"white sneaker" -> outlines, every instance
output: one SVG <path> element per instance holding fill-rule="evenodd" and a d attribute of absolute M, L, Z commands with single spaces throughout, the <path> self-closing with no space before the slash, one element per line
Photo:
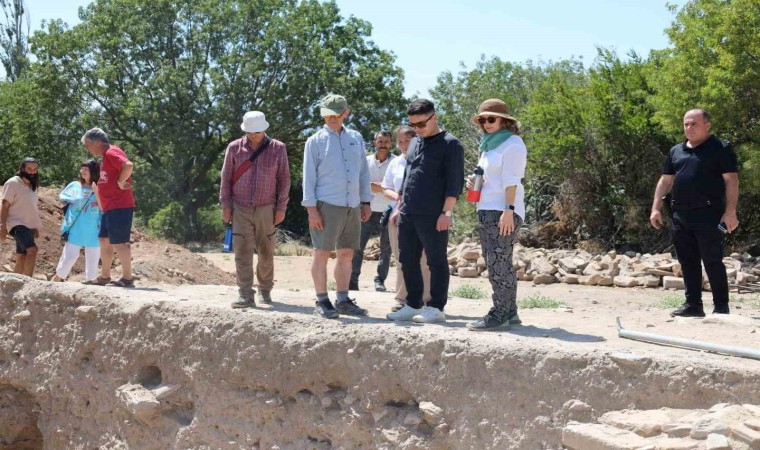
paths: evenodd
<path fill-rule="evenodd" d="M 422 313 L 424 309 L 420 308 L 419 309 L 410 307 L 407 305 L 402 306 L 404 307 L 397 311 L 389 313 L 385 316 L 388 320 L 399 321 L 410 321 L 416 316 Z"/>
<path fill-rule="evenodd" d="M 417 323 L 435 323 L 446 322 L 446 317 L 444 312 L 434 307 L 424 306 L 420 314 L 414 316 L 412 320 Z"/>

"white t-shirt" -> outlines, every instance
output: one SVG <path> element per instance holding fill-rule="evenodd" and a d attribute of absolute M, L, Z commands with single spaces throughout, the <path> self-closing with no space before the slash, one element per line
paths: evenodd
<path fill-rule="evenodd" d="M 525 219 L 524 188 L 521 181 L 525 174 L 527 158 L 527 150 L 523 141 L 519 136 L 513 135 L 496 148 L 481 155 L 478 165 L 484 169 L 484 182 L 481 192 L 480 202 L 476 205 L 478 210 L 490 210 L 503 211 L 507 207 L 505 189 L 509 186 L 517 186 L 514 204 L 514 213 Z"/>
<path fill-rule="evenodd" d="M 381 163 L 374 154 L 375 153 L 366 156 L 369 169 L 370 181 L 372 183 L 382 183 L 388 168 L 395 158 L 393 154 L 389 154 L 385 161 Z M 370 204 L 372 212 L 384 212 L 388 205 L 392 204 L 392 200 L 388 199 L 382 192 L 378 193 L 374 193 Z"/>
<path fill-rule="evenodd" d="M 407 161 L 405 155 L 402 155 L 393 159 L 388 167 L 382 182 L 383 189 L 390 189 L 396 192 L 400 190 L 402 185 Z M 396 201 L 391 200 L 386 197 L 395 209 Z"/>

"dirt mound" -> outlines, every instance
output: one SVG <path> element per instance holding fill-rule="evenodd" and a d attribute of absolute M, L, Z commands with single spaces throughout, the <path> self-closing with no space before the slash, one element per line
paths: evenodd
<path fill-rule="evenodd" d="M 148 236 L 133 227 L 132 238 L 133 271 L 137 279 L 145 283 L 188 284 L 230 284 L 234 282 L 233 276 L 219 269 L 205 259 L 180 246 Z M 59 190 L 50 188 L 39 188 L 39 206 L 43 229 L 37 243 L 40 251 L 37 259 L 36 278 L 51 278 L 57 265 L 63 246 L 60 239 L 60 226 L 63 215 L 58 197 Z M 0 243 L 0 271 L 9 272 L 13 270 L 15 259 L 15 242 L 10 238 Z M 84 259 L 82 255 L 75 265 L 68 280 L 83 280 Z M 120 275 L 120 263 L 115 256 L 114 265 L 114 276 Z"/>

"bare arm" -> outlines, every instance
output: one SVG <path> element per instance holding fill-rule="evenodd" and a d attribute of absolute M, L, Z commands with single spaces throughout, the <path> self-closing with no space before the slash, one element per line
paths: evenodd
<path fill-rule="evenodd" d="M 725 223 L 729 232 L 731 232 L 738 227 L 738 220 L 736 215 L 736 211 L 738 203 L 739 189 L 739 182 L 738 175 L 735 171 L 728 173 L 724 173 L 723 178 L 725 183 L 726 197 L 726 208 L 721 221 Z"/>
<path fill-rule="evenodd" d="M 663 198 L 671 191 L 675 177 L 674 175 L 662 175 L 656 187 L 650 217 L 650 222 L 655 229 L 660 229 L 664 224 L 664 223 L 661 213 L 661 209 L 663 205 Z"/>
<path fill-rule="evenodd" d="M 7 200 L 3 199 L 2 201 L 2 205 L 0 208 L 0 240 L 4 240 L 8 234 L 7 225 L 7 221 L 10 205 L 10 204 Z"/>
<path fill-rule="evenodd" d="M 392 189 L 384 189 L 383 192 L 386 197 L 390 199 L 395 201 L 399 200 L 399 194 Z"/>
<path fill-rule="evenodd" d="M 134 165 L 131 161 L 127 161 L 123 166 L 121 170 L 119 175 L 118 182 L 120 185 L 126 182 L 131 176 L 133 171 Z"/>

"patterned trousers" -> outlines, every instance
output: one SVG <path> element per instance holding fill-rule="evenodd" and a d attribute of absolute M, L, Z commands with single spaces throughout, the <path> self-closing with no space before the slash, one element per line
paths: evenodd
<path fill-rule="evenodd" d="M 516 294 L 517 286 L 517 277 L 512 261 L 514 245 L 517 239 L 517 233 L 523 222 L 522 218 L 515 214 L 514 219 L 515 230 L 510 234 L 503 236 L 499 234 L 499 221 L 502 211 L 488 210 L 480 210 L 478 214 L 478 229 L 483 253 L 486 261 L 489 278 L 493 292 L 492 296 L 493 306 L 489 312 L 493 317 L 500 321 L 506 321 L 509 316 L 517 312 Z"/>

